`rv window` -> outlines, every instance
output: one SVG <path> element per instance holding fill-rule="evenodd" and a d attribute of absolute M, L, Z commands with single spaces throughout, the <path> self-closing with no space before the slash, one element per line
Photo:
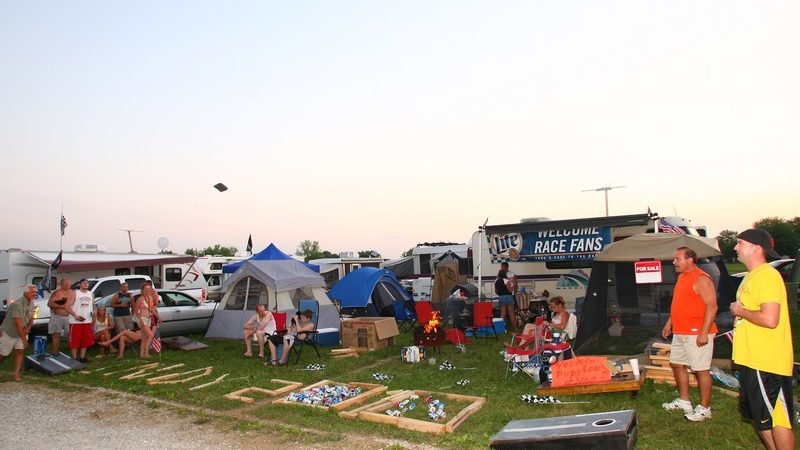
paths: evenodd
<path fill-rule="evenodd" d="M 182 277 L 182 268 L 167 268 L 165 273 L 165 277 L 167 282 L 180 282 Z"/>
<path fill-rule="evenodd" d="M 134 274 L 139 275 L 145 275 L 152 276 L 151 266 L 141 266 L 139 267 L 135 267 L 134 270 Z"/>
<path fill-rule="evenodd" d="M 212 276 L 208 276 L 207 281 L 208 286 L 210 287 L 219 286 L 221 285 L 220 278 L 218 275 L 210 275 Z"/>
<path fill-rule="evenodd" d="M 419 254 L 420 273 L 424 275 L 431 275 L 431 269 L 430 264 L 431 254 Z"/>
<path fill-rule="evenodd" d="M 50 282 L 50 286 L 48 286 L 48 290 L 52 291 L 57 289 L 58 288 L 57 279 L 56 277 L 51 277 Z M 31 283 L 36 285 L 39 286 L 42 281 L 44 277 L 38 276 L 40 277 L 33 277 Z"/>
<path fill-rule="evenodd" d="M 114 276 L 122 276 L 129 275 L 132 273 L 131 272 L 130 268 L 117 268 L 116 267 Z"/>
<path fill-rule="evenodd" d="M 211 269 L 209 270 L 222 270 L 223 264 L 218 262 L 214 263 L 211 263 L 209 268 Z"/>

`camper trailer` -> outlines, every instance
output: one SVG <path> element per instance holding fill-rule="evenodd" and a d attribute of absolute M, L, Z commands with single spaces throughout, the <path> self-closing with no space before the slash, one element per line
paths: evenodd
<path fill-rule="evenodd" d="M 94 246 L 92 251 L 63 252 L 61 261 L 56 270 L 50 272 L 50 279 L 44 283 L 45 289 L 51 291 L 57 288 L 58 278 L 70 278 L 73 282 L 82 278 L 93 279 L 98 278 L 131 275 L 145 275 L 151 278 L 157 288 L 184 290 L 190 290 L 204 296 L 207 285 L 205 279 L 194 266 L 195 257 L 183 255 L 125 253 L 105 253 L 100 246 Z M 48 272 L 48 268 L 59 255 L 59 251 L 37 251 L 17 249 L 0 250 L 0 300 L 20 298 L 26 284 L 41 285 Z M 42 313 L 37 319 L 37 326 L 49 318 L 46 306 L 46 299 L 37 299 L 36 303 Z M 77 249 L 85 249 L 86 245 L 80 245 Z M 44 292 L 46 298 L 50 293 Z"/>
<path fill-rule="evenodd" d="M 311 264 L 317 265 L 320 269 L 319 273 L 325 278 L 326 285 L 329 289 L 338 281 L 350 273 L 360 268 L 365 267 L 380 268 L 384 260 L 382 257 L 359 257 L 357 253 L 353 252 L 341 252 L 338 258 L 324 258 L 307 261 Z"/>
<path fill-rule="evenodd" d="M 233 263 L 245 260 L 250 256 L 235 256 L 231 257 L 223 256 L 205 256 L 198 257 L 195 266 L 201 273 L 205 279 L 207 284 L 207 299 L 210 301 L 219 301 L 221 297 L 221 286 L 224 279 L 224 275 L 222 269 L 225 264 Z"/>
<path fill-rule="evenodd" d="M 576 298 L 584 296 L 587 288 L 593 259 L 606 245 L 636 234 L 657 232 L 656 228 L 659 218 L 648 214 L 638 214 L 562 220 L 553 220 L 541 218 L 523 219 L 518 223 L 486 226 L 483 230 L 473 233 L 471 244 L 474 254 L 481 254 L 473 260 L 473 283 L 480 284 L 481 296 L 495 297 L 493 284 L 502 262 L 508 262 L 510 270 L 517 276 L 520 288 L 539 293 L 546 289 L 552 296 L 559 295 L 564 298 L 569 309 L 573 309 Z M 663 217 L 664 221 L 671 226 L 680 228 L 684 233 L 697 236 L 698 232 L 689 220 L 679 217 Z"/>

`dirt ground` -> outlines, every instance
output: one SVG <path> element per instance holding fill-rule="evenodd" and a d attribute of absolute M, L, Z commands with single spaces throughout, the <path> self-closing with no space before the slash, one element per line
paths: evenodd
<path fill-rule="evenodd" d="M 128 449 L 133 446 L 172 449 L 240 449 L 268 445 L 290 445 L 294 449 L 380 449 L 393 446 L 411 449 L 434 449 L 434 447 L 372 436 L 346 436 L 340 440 L 320 443 L 293 442 L 291 438 L 276 442 L 268 427 L 253 431 L 240 431 L 236 426 L 237 421 L 233 418 L 207 416 L 158 402 L 125 394 L 90 389 L 69 391 L 23 382 L 0 382 L 0 396 L 3 400 L 4 419 L 0 428 L 0 448 L 28 448 L 32 449 L 81 448 Z"/>

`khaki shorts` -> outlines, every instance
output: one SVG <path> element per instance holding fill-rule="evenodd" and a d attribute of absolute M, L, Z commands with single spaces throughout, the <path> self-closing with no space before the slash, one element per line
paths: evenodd
<path fill-rule="evenodd" d="M 132 330 L 133 326 L 132 315 L 125 315 L 127 316 L 113 317 L 115 330 L 114 329 L 115 333 L 119 333 L 123 330 Z"/>
<path fill-rule="evenodd" d="M 69 323 L 69 316 L 64 316 L 52 314 L 48 322 L 48 334 L 58 334 L 65 335 L 69 333 L 70 324 Z"/>
<path fill-rule="evenodd" d="M 24 350 L 24 345 L 23 340 L 19 338 L 14 338 L 4 333 L 0 338 L 0 355 L 7 356 L 11 354 L 12 350 Z"/>
<path fill-rule="evenodd" d="M 714 333 L 708 333 L 708 344 L 702 347 L 698 347 L 696 343 L 697 335 L 674 335 L 672 342 L 669 362 L 672 364 L 689 366 L 692 371 L 706 371 L 710 369 L 714 345 Z"/>

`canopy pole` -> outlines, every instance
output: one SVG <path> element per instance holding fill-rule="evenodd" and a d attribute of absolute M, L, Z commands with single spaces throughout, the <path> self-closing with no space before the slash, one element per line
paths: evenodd
<path fill-rule="evenodd" d="M 483 236 L 485 229 L 486 222 L 484 225 L 479 227 L 479 231 L 478 240 L 479 238 L 478 247 L 478 254 L 477 273 L 478 300 L 480 301 L 482 298 L 482 248 Z M 475 257 L 473 254 L 473 258 Z"/>
<path fill-rule="evenodd" d="M 243 310 L 247 310 L 247 306 L 249 298 L 251 277 L 248 276 L 246 286 L 245 300 Z"/>

